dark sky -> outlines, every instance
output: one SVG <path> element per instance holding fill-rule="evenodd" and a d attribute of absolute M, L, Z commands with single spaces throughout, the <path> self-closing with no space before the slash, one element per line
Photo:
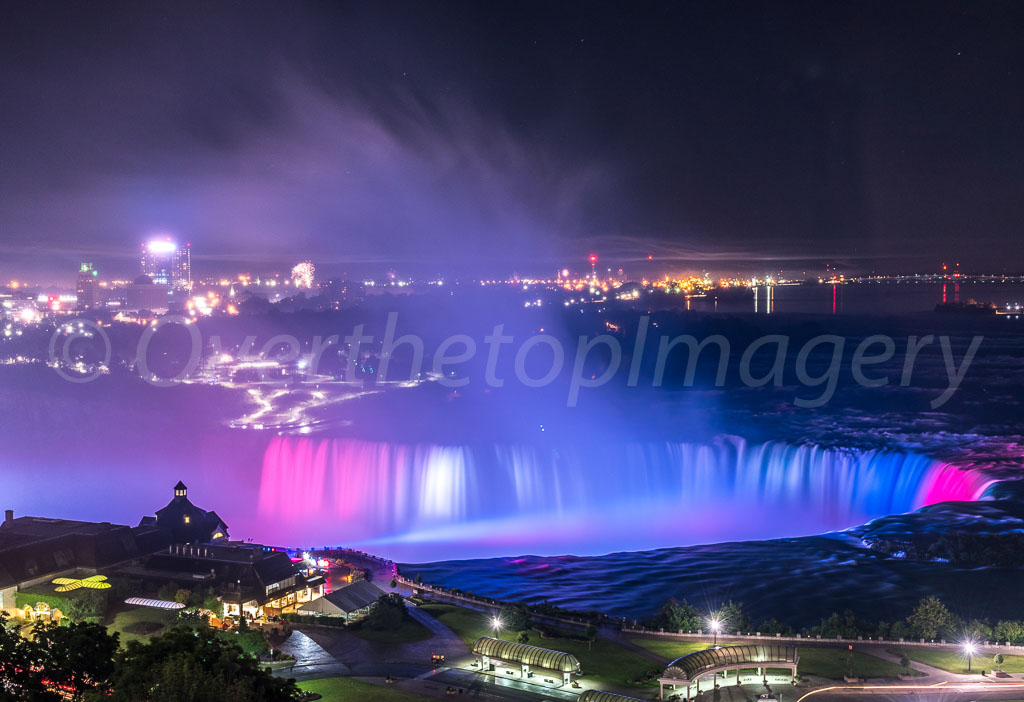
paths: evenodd
<path fill-rule="evenodd" d="M 272 269 L 310 257 L 322 271 L 545 272 L 596 251 L 607 262 L 643 261 L 678 270 L 817 270 L 827 261 L 851 270 L 925 270 L 954 259 L 975 270 L 1024 270 L 1019 231 L 1024 220 L 1024 41 L 1024 5 L 1017 3 L 728 3 L 419 2 L 310 3 L 6 3 L 0 27 L 0 279 L 25 276 L 71 282 L 77 260 L 97 260 L 112 274 L 134 274 L 139 241 L 163 231 L 193 244 L 196 273 Z"/>

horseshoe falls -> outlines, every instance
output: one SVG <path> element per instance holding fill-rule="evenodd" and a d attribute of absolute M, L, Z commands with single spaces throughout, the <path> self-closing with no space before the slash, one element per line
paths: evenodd
<path fill-rule="evenodd" d="M 282 436 L 272 439 L 264 455 L 258 495 L 258 517 L 298 546 L 341 545 L 363 547 L 396 559 L 419 561 L 528 554 L 596 554 L 718 542 L 808 535 L 847 528 L 884 515 L 907 512 L 935 502 L 978 499 L 990 481 L 984 475 L 912 453 L 849 450 L 774 442 L 753 444 L 732 436 L 708 443 L 582 443 L 563 445 L 462 445 L 396 444 L 350 439 Z"/>

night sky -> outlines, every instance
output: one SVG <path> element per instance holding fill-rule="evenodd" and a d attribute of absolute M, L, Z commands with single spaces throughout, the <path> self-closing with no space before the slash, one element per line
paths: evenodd
<path fill-rule="evenodd" d="M 110 275 L 136 273 L 139 241 L 164 231 L 193 244 L 196 274 L 280 268 L 309 257 L 325 272 L 435 274 L 544 273 L 597 251 L 604 261 L 677 270 L 820 271 L 827 262 L 851 271 L 935 270 L 943 259 L 980 272 L 1024 270 L 1019 231 L 1024 221 L 1024 6 L 1018 3 L 440 2 L 8 3 L 0 27 L 0 281 L 14 277 L 71 283 L 79 260 L 96 260 Z"/>

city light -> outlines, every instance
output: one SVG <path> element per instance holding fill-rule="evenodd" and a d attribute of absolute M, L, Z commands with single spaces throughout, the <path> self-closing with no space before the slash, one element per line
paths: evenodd
<path fill-rule="evenodd" d="M 499 616 L 495 616 L 491 618 L 491 627 L 496 636 L 500 632 L 503 627 L 503 623 Z"/>
<path fill-rule="evenodd" d="M 962 648 L 968 662 L 968 672 L 971 672 L 972 659 L 977 650 L 977 644 L 973 641 L 968 640 L 962 643 Z"/>
<path fill-rule="evenodd" d="M 149 252 L 161 254 L 174 252 L 176 250 L 176 246 L 173 241 L 167 240 L 151 240 L 147 245 Z"/>
<path fill-rule="evenodd" d="M 709 627 L 714 634 L 713 643 L 713 647 L 717 649 L 717 636 L 722 627 L 721 620 L 716 617 L 712 617 L 708 622 Z"/>

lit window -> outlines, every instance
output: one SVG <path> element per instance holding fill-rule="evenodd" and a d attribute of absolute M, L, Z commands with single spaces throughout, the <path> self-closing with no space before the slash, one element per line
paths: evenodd
<path fill-rule="evenodd" d="M 185 515 L 184 517 L 184 521 L 186 524 L 190 523 L 190 517 L 189 515 Z"/>

